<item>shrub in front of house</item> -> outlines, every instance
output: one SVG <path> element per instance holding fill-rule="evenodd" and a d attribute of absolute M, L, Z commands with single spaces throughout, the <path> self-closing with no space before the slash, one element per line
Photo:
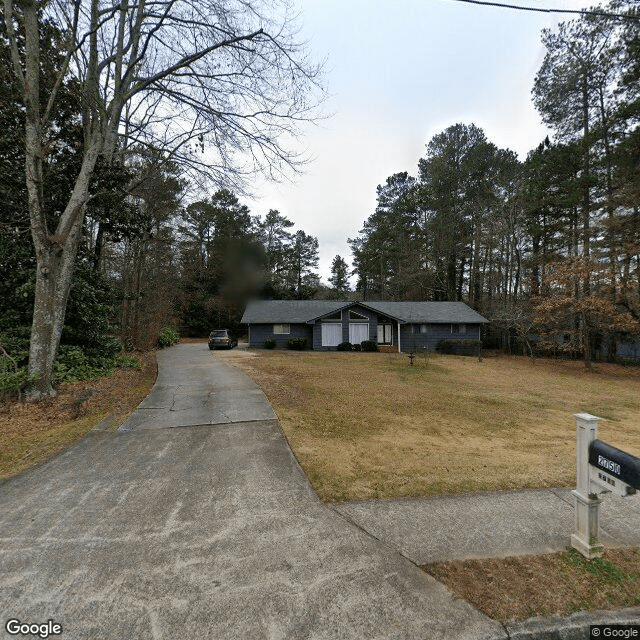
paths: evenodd
<path fill-rule="evenodd" d="M 276 345 L 276 343 L 274 339 L 268 338 L 270 339 L 266 339 L 263 345 L 265 349 L 274 349 Z"/>
<path fill-rule="evenodd" d="M 353 345 L 349 342 L 343 342 L 337 345 L 337 350 L 340 351 L 352 351 L 353 349 Z"/>
<path fill-rule="evenodd" d="M 362 351 L 361 344 L 353 344 L 352 346 L 352 350 L 358 352 Z"/>
<path fill-rule="evenodd" d="M 307 347 L 307 337 L 297 337 L 295 338 L 289 338 L 287 342 L 287 348 L 293 350 L 305 350 Z"/>
<path fill-rule="evenodd" d="M 473 356 L 478 355 L 481 345 L 481 340 L 465 339 L 449 339 L 440 341 L 437 348 L 439 352 L 444 354 L 467 355 Z"/>
<path fill-rule="evenodd" d="M 376 352 L 378 351 L 378 347 L 377 343 L 373 341 L 368 340 L 366 341 L 361 342 L 360 347 L 361 345 L 361 351 L 366 352 Z"/>

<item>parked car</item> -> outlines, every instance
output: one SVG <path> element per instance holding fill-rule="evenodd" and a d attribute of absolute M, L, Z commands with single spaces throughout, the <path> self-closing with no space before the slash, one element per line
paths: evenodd
<path fill-rule="evenodd" d="M 208 345 L 210 350 L 220 347 L 230 349 L 238 345 L 237 339 L 232 332 L 227 329 L 219 329 L 211 332 L 209 336 Z"/>

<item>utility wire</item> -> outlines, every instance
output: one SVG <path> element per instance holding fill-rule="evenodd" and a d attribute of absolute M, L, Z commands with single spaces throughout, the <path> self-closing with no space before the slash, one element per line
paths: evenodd
<path fill-rule="evenodd" d="M 591 15 L 595 16 L 640 21 L 640 15 L 611 13 L 603 11 L 586 10 L 558 9 L 516 5 L 486 0 L 452 0 L 456 2 L 461 2 L 478 5 L 534 12 L 561 14 Z"/>

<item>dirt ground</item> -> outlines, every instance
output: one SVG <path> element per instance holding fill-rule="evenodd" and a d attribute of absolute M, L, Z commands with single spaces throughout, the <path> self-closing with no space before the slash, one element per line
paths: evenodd
<path fill-rule="evenodd" d="M 6 478 L 43 461 L 76 441 L 102 421 L 101 428 L 108 430 L 115 430 L 147 395 L 156 379 L 157 366 L 154 352 L 133 354 L 143 364 L 141 369 L 116 369 L 112 375 L 94 380 L 72 383 L 64 383 L 57 386 L 58 396 L 36 403 L 0 402 L 0 479 Z"/>
<path fill-rule="evenodd" d="M 603 558 L 587 561 L 574 550 L 553 554 L 495 559 L 458 561 L 428 565 L 422 568 L 445 584 L 454 595 L 467 601 L 487 615 L 504 623 L 510 620 L 521 620 L 533 616 L 566 615 L 577 611 L 608 610 L 640 605 L 640 548 L 606 549 Z"/>

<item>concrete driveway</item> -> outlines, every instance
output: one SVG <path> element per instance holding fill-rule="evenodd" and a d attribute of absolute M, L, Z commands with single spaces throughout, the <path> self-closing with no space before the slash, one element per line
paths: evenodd
<path fill-rule="evenodd" d="M 3 628 L 10 617 L 25 623 L 59 622 L 64 639 L 161 640 L 279 638 L 503 638 L 505 630 L 464 602 L 454 599 L 445 588 L 390 548 L 320 503 L 284 440 L 272 410 L 260 389 L 241 372 L 221 361 L 202 344 L 179 345 L 158 354 L 159 377 L 151 394 L 118 433 L 94 432 L 49 463 L 0 484 L 0 607 L 4 637 L 12 637 Z"/>

